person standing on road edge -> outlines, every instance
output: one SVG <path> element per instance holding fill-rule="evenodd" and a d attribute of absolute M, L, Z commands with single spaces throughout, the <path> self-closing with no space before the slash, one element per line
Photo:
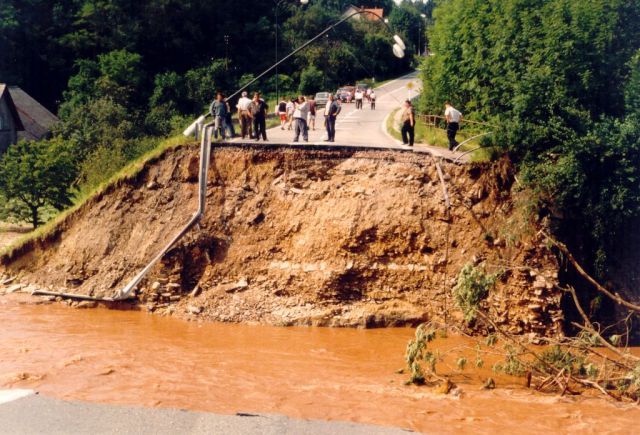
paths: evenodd
<path fill-rule="evenodd" d="M 335 142 L 335 128 L 336 118 L 339 113 L 341 109 L 337 102 L 334 99 L 334 95 L 330 94 L 326 105 L 324 114 L 325 118 L 325 125 L 327 132 L 327 139 L 324 141 Z"/>
<path fill-rule="evenodd" d="M 266 115 L 268 110 L 268 106 L 266 102 L 261 98 L 260 99 L 260 95 L 257 91 L 254 95 L 253 100 L 250 106 L 250 109 L 253 120 L 253 128 L 255 136 L 255 140 L 259 141 L 261 135 L 263 140 L 267 142 L 266 127 Z"/>
<path fill-rule="evenodd" d="M 295 109 L 295 98 L 291 98 L 288 102 L 287 100 L 286 109 L 288 128 L 286 129 L 290 130 L 292 129 L 293 117 L 293 113 Z"/>
<path fill-rule="evenodd" d="M 307 100 L 309 111 L 308 119 L 307 123 L 308 127 L 315 131 L 316 108 L 316 102 L 313 96 L 310 96 Z"/>
<path fill-rule="evenodd" d="M 454 108 L 448 100 L 445 104 L 445 117 L 447 124 L 447 137 L 449 141 L 449 150 L 452 151 L 455 147 L 459 145 L 455 138 L 456 134 L 459 129 L 459 125 L 462 120 L 463 116 L 461 112 Z"/>
<path fill-rule="evenodd" d="M 404 108 L 401 116 L 402 126 L 401 132 L 402 136 L 403 144 L 411 146 L 415 145 L 414 144 L 415 122 L 415 112 L 410 100 L 406 100 L 404 104 Z"/>
<path fill-rule="evenodd" d="M 371 110 L 375 110 L 376 109 L 375 104 L 376 100 L 376 96 L 375 91 L 371 90 L 370 95 L 369 93 L 370 105 Z"/>
<path fill-rule="evenodd" d="M 287 120 L 287 106 L 286 97 L 283 97 L 279 103 L 276 109 L 276 113 L 279 117 L 281 126 L 281 130 L 283 130 Z"/>
<path fill-rule="evenodd" d="M 247 135 L 250 139 L 251 135 L 251 120 L 250 107 L 252 100 L 248 98 L 248 94 L 247 91 L 243 91 L 237 105 L 238 115 L 241 131 L 241 136 L 244 140 Z"/>
<path fill-rule="evenodd" d="M 297 142 L 301 133 L 305 142 L 308 142 L 308 132 L 307 119 L 309 115 L 309 107 L 306 101 L 304 96 L 299 96 L 294 110 L 293 117 L 295 124 L 294 128 L 295 132 L 293 142 Z"/>
<path fill-rule="evenodd" d="M 227 118 L 227 106 L 224 100 L 224 96 L 221 92 L 217 92 L 216 98 L 212 104 L 211 108 L 211 112 L 214 117 L 214 138 L 217 139 L 219 133 L 221 139 L 225 139 Z"/>
<path fill-rule="evenodd" d="M 233 125 L 233 121 L 231 108 L 230 103 L 229 103 L 227 98 L 224 98 L 224 102 L 226 107 L 226 127 L 228 131 L 228 138 L 233 138 L 236 136 L 234 127 Z"/>

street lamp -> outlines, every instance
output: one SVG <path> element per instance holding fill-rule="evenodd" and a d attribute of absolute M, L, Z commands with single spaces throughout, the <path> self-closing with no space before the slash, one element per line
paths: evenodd
<path fill-rule="evenodd" d="M 278 46 L 279 14 L 279 8 L 282 3 L 287 0 L 274 0 L 275 6 L 275 59 L 276 67 L 275 71 L 276 79 L 276 101 L 279 101 L 279 77 L 277 65 L 278 65 Z M 309 0 L 299 0 L 300 4 L 305 5 L 309 3 Z"/>
<path fill-rule="evenodd" d="M 423 32 L 426 32 L 426 14 L 422 13 L 420 15 L 422 19 L 421 23 L 420 21 L 418 40 L 418 56 L 420 56 L 422 49 L 422 40 Z M 424 30 L 422 30 L 422 25 L 424 22 Z"/>

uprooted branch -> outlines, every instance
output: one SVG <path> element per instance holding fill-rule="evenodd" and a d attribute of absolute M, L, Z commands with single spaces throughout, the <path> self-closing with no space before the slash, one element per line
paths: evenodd
<path fill-rule="evenodd" d="M 556 240 L 546 233 L 542 232 L 543 235 L 555 246 L 563 253 L 579 274 L 591 284 L 600 292 L 607 296 L 617 303 L 627 308 L 636 312 L 640 312 L 640 305 L 632 303 L 624 299 L 619 295 L 613 293 L 599 283 L 590 275 L 583 268 L 577 261 L 566 246 L 565 244 Z"/>

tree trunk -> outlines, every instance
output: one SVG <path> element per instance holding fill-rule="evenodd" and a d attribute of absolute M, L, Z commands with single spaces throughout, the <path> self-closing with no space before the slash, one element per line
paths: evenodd
<path fill-rule="evenodd" d="M 35 229 L 39 226 L 39 216 L 38 207 L 31 206 L 30 208 L 31 212 L 31 222 L 33 226 L 34 230 Z"/>

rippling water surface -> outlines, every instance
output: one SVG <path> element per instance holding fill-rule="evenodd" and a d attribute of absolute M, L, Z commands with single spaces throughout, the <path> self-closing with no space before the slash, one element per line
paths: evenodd
<path fill-rule="evenodd" d="M 292 417 L 351 421 L 401 427 L 430 432 L 521 433 L 559 432 L 574 433 L 633 433 L 640 422 L 640 408 L 630 405 L 618 405 L 595 397 L 565 398 L 535 394 L 517 386 L 517 380 L 498 379 L 498 390 L 481 391 L 480 384 L 483 373 L 459 375 L 456 380 L 463 391 L 462 397 L 442 396 L 423 388 L 403 386 L 406 376 L 394 373 L 403 366 L 404 347 L 413 334 L 412 329 L 389 329 L 367 330 L 317 328 L 293 328 L 188 322 L 129 311 L 77 310 L 58 305 L 24 305 L 13 299 L 0 299 L 0 388 L 33 388 L 45 394 L 59 398 L 147 406 L 171 407 L 222 413 L 253 412 L 286 414 Z M 442 348 L 465 345 L 464 339 L 452 337 L 440 342 Z"/>

